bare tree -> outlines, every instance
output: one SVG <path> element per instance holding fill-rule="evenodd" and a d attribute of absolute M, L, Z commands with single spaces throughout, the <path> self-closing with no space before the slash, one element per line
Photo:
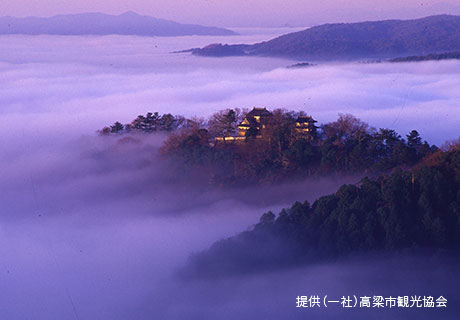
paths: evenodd
<path fill-rule="evenodd" d="M 208 122 L 209 131 L 212 136 L 218 136 L 225 137 L 234 136 L 238 122 L 238 116 L 234 109 L 226 109 L 213 114 Z"/>

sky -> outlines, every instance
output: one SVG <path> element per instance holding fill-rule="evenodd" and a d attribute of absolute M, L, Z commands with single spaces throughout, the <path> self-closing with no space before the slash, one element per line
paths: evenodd
<path fill-rule="evenodd" d="M 58 14 L 89 12 L 102 12 L 112 14 L 120 14 L 127 11 L 134 11 L 138 13 L 185 23 L 193 23 L 226 27 L 275 27 L 287 25 L 298 26 L 309 26 L 317 24 L 332 22 L 344 22 L 398 18 L 415 18 L 430 15 L 447 13 L 460 15 L 460 4 L 458 0 L 371 0 L 235 0 L 101 0 L 97 1 L 89 0 L 2 0 L 0 4 L 0 15 L 23 16 L 50 16 Z"/>

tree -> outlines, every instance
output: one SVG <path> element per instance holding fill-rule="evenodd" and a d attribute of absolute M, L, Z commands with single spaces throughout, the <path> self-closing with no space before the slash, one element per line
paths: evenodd
<path fill-rule="evenodd" d="M 237 181 L 249 183 L 272 183 L 294 178 L 299 179 L 307 176 L 320 175 L 331 173 L 347 174 L 366 173 L 372 174 L 381 173 L 399 167 L 411 167 L 426 155 L 432 154 L 436 149 L 426 143 L 421 145 L 421 139 L 415 130 L 408 134 L 408 144 L 396 131 L 389 129 L 381 129 L 377 131 L 352 115 L 340 115 L 339 120 L 323 125 L 323 133 L 316 141 L 309 141 L 296 131 L 296 120 L 301 113 L 290 112 L 282 109 L 277 109 L 257 125 L 253 125 L 246 133 L 245 143 L 218 144 L 205 147 L 201 144 L 192 143 L 180 144 L 181 140 L 186 140 L 198 130 L 204 128 L 209 129 L 209 137 L 211 141 L 215 136 L 226 137 L 234 135 L 236 126 L 240 118 L 240 111 L 227 109 L 214 114 L 207 123 L 202 120 L 196 121 L 179 119 L 181 131 L 180 135 L 175 135 L 167 142 L 168 146 L 165 150 L 177 151 L 181 147 L 187 148 L 190 152 L 182 153 L 189 158 L 192 151 L 197 155 L 204 151 L 209 162 L 209 169 L 214 176 L 225 176 L 226 181 Z M 419 147 L 420 153 L 407 145 Z M 202 140 L 194 136 L 189 142 Z M 195 162 L 187 161 L 189 165 Z M 179 126 L 173 123 L 173 127 Z"/>
<path fill-rule="evenodd" d="M 98 131 L 99 134 L 103 135 L 107 135 L 111 133 L 111 128 L 109 127 L 104 127 L 103 129 Z"/>
<path fill-rule="evenodd" d="M 148 132 L 156 131 L 158 128 L 158 122 L 160 118 L 159 114 L 158 112 L 152 113 L 153 112 L 148 112 L 146 116 L 143 120 L 143 122 L 141 125 L 143 131 Z"/>
<path fill-rule="evenodd" d="M 436 161 L 424 162 L 410 171 L 396 170 L 390 175 L 383 175 L 376 179 L 364 178 L 359 185 L 344 185 L 335 193 L 317 199 L 311 207 L 308 203 L 297 202 L 290 208 L 282 209 L 277 218 L 272 212 L 265 213 L 257 224 L 250 230 L 225 240 L 225 245 L 214 245 L 208 250 L 202 253 L 199 260 L 195 260 L 198 266 L 205 267 L 212 265 L 213 271 L 218 272 L 222 271 L 222 265 L 211 264 L 210 261 L 222 261 L 222 257 L 232 257 L 225 261 L 225 267 L 233 270 L 242 264 L 249 263 L 252 269 L 258 271 L 262 268 L 272 268 L 279 264 L 281 256 L 284 264 L 293 266 L 303 263 L 316 262 L 321 259 L 330 260 L 353 253 L 409 250 L 426 249 L 435 252 L 434 257 L 439 258 L 439 249 L 456 257 L 460 249 L 460 143 L 446 151 L 439 151 L 436 156 Z M 287 259 L 282 256 L 288 251 L 293 258 Z M 258 254 L 261 249 L 268 249 L 265 255 Z"/>
<path fill-rule="evenodd" d="M 212 136 L 216 136 L 227 137 L 231 136 L 235 134 L 237 123 L 237 113 L 232 109 L 226 109 L 213 114 L 210 119 L 208 123 L 209 130 Z"/>
<path fill-rule="evenodd" d="M 338 120 L 324 125 L 322 129 L 327 138 L 334 137 L 340 140 L 353 139 L 360 141 L 365 137 L 365 135 L 370 133 L 374 130 L 367 124 L 354 116 L 350 114 L 339 114 Z"/>
<path fill-rule="evenodd" d="M 124 129 L 123 123 L 122 125 L 121 123 L 117 121 L 117 122 L 113 123 L 115 124 L 110 127 L 110 132 L 113 133 L 119 133 L 123 131 Z"/>
<path fill-rule="evenodd" d="M 422 145 L 422 140 L 419 134 L 416 130 L 412 130 L 407 136 L 406 134 L 407 140 L 407 145 L 412 148 L 417 148 Z"/>
<path fill-rule="evenodd" d="M 269 211 L 265 213 L 261 216 L 259 223 L 263 225 L 266 224 L 272 224 L 275 220 L 275 214 L 271 211 Z"/>
<path fill-rule="evenodd" d="M 161 124 L 160 130 L 170 131 L 176 128 L 176 120 L 174 116 L 172 114 L 168 113 L 169 114 L 164 114 L 161 118 L 160 122 Z"/>
<path fill-rule="evenodd" d="M 138 115 L 138 117 L 134 120 L 132 121 L 131 126 L 132 129 L 142 131 L 144 128 L 145 117 L 142 115 Z"/>

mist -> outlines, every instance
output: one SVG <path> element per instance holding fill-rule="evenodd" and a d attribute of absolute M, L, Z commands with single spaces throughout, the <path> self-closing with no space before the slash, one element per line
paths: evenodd
<path fill-rule="evenodd" d="M 448 296 L 451 307 L 442 313 L 444 319 L 454 319 L 457 314 L 455 301 L 457 260 L 444 262 L 441 258 L 409 257 L 402 255 L 387 259 L 379 256 L 327 262 L 300 267 L 263 270 L 259 272 L 229 274 L 222 277 L 181 277 L 178 272 L 187 268 L 190 255 L 208 249 L 215 241 L 235 235 L 257 223 L 262 213 L 271 210 L 276 212 L 296 200 L 313 200 L 319 196 L 336 190 L 339 185 L 356 181 L 357 176 L 339 180 L 331 178 L 270 187 L 249 187 L 231 191 L 200 188 L 200 181 L 177 181 L 164 169 L 169 167 L 158 156 L 158 147 L 165 137 L 152 135 L 125 138 L 102 137 L 93 135 L 62 144 L 57 141 L 48 141 L 48 147 L 28 147 L 23 159 L 2 161 L 0 235 L 0 317 L 7 319 L 24 319 L 33 315 L 35 319 L 152 319 L 214 319 L 254 318 L 277 319 L 283 316 L 294 319 L 310 316 L 321 318 L 333 318 L 343 314 L 342 309 L 306 311 L 294 308 L 296 295 L 325 294 L 338 296 L 356 294 L 408 295 L 419 294 Z M 434 310 L 382 311 L 377 314 L 401 320 L 409 315 L 424 319 L 438 314 Z M 353 312 L 355 318 L 368 318 L 376 315 L 376 310 Z"/>
<path fill-rule="evenodd" d="M 285 206 L 299 198 L 312 200 L 322 194 L 335 189 L 342 183 L 356 178 L 309 181 L 275 187 L 258 188 L 250 187 L 227 191 L 206 188 L 206 181 L 176 180 L 167 163 L 158 156 L 158 148 L 164 139 L 161 135 L 135 135 L 131 137 L 108 137 L 93 135 L 63 142 L 59 139 L 40 141 L 18 151 L 13 141 L 5 142 L 4 149 L 11 150 L 1 161 L 0 196 L 2 207 L 0 218 L 0 280 L 3 289 L 0 293 L 0 317 L 8 319 L 24 319 L 34 314 L 37 319 L 63 318 L 76 319 L 129 319 L 131 310 L 136 310 L 137 318 L 150 318 L 157 313 L 149 305 L 158 302 L 175 277 L 175 271 L 185 265 L 190 254 L 203 250 L 219 239 L 234 235 L 256 223 L 263 212 Z M 146 301 L 151 301 L 148 306 L 143 305 Z"/>
<path fill-rule="evenodd" d="M 0 36 L 3 48 L 0 54 L 0 283 L 0 319 L 153 319 L 269 318 L 303 318 L 308 314 L 295 311 L 295 295 L 319 293 L 352 295 L 353 282 L 363 274 L 370 281 L 386 267 L 382 261 L 335 263 L 218 280 L 179 280 L 174 273 L 186 265 L 191 254 L 204 250 L 216 241 L 249 229 L 268 210 L 277 211 L 295 201 L 313 200 L 321 195 L 333 192 L 342 184 L 356 182 L 360 177 L 327 178 L 269 187 L 245 187 L 230 191 L 202 187 L 207 181 L 178 182 L 168 163 L 158 156 L 158 150 L 166 136 L 158 135 L 135 135 L 127 137 L 103 137 L 96 134 L 97 130 L 116 121 L 128 123 L 138 115 L 151 111 L 204 117 L 225 108 L 262 106 L 306 111 L 321 123 L 336 120 L 338 113 L 351 113 L 375 127 L 391 127 L 404 134 L 416 128 L 425 140 L 437 144 L 458 137 L 460 64 L 456 61 L 428 62 L 417 64 L 331 64 L 296 70 L 286 69 L 294 61 L 266 58 L 203 58 L 173 51 L 206 45 L 214 40 L 207 37 L 184 37 L 168 39 L 112 36 L 102 37 Z M 448 294 L 454 291 L 445 285 L 452 270 L 439 264 L 424 286 L 414 286 L 435 264 L 417 265 L 414 277 L 405 278 L 407 269 L 395 277 L 394 294 Z M 286 29 L 271 29 L 225 38 L 230 43 L 264 41 L 282 33 Z M 377 283 L 370 282 L 359 294 L 389 292 L 386 278 L 377 278 Z M 273 302 L 267 306 L 264 294 Z M 389 264 L 397 269 L 399 264 L 393 261 Z M 327 318 L 330 313 L 318 313 Z"/>
<path fill-rule="evenodd" d="M 117 121 L 128 123 L 138 115 L 151 111 L 178 113 L 188 116 L 206 116 L 224 108 L 264 106 L 270 109 L 285 108 L 307 112 L 321 123 L 336 120 L 338 113 L 351 113 L 377 128 L 389 127 L 404 135 L 414 128 L 430 143 L 441 144 L 446 140 L 458 137 L 459 97 L 458 93 L 460 64 L 456 61 L 429 62 L 400 64 L 362 64 L 358 63 L 321 65 L 300 69 L 285 69 L 295 61 L 259 57 L 207 58 L 193 56 L 187 53 L 169 54 L 174 51 L 201 46 L 221 40 L 207 37 L 152 38 L 107 36 L 102 37 L 2 36 L 3 49 L 0 55 L 0 101 L 2 108 L 0 123 L 1 133 L 38 130 L 41 136 L 49 133 L 54 136 L 64 131 L 80 134 L 89 134 L 102 127 Z M 225 38 L 228 43 L 250 43 L 269 39 L 287 30 L 272 29 L 263 34 L 251 34 Z"/>

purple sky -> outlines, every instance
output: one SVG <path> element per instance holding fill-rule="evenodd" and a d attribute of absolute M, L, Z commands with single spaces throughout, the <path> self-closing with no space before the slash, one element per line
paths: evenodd
<path fill-rule="evenodd" d="M 40 0 L 1 0 L 0 5 L 0 15 L 25 16 L 33 15 L 38 16 L 48 16 L 58 14 L 86 12 L 102 12 L 116 14 L 131 10 L 139 13 L 186 23 L 195 23 L 228 27 L 235 26 L 281 26 L 287 24 L 298 26 L 306 26 L 329 22 L 342 22 L 396 18 L 412 18 L 441 13 L 460 14 L 460 5 L 459 0 L 318 0 L 173 0 Z"/>

